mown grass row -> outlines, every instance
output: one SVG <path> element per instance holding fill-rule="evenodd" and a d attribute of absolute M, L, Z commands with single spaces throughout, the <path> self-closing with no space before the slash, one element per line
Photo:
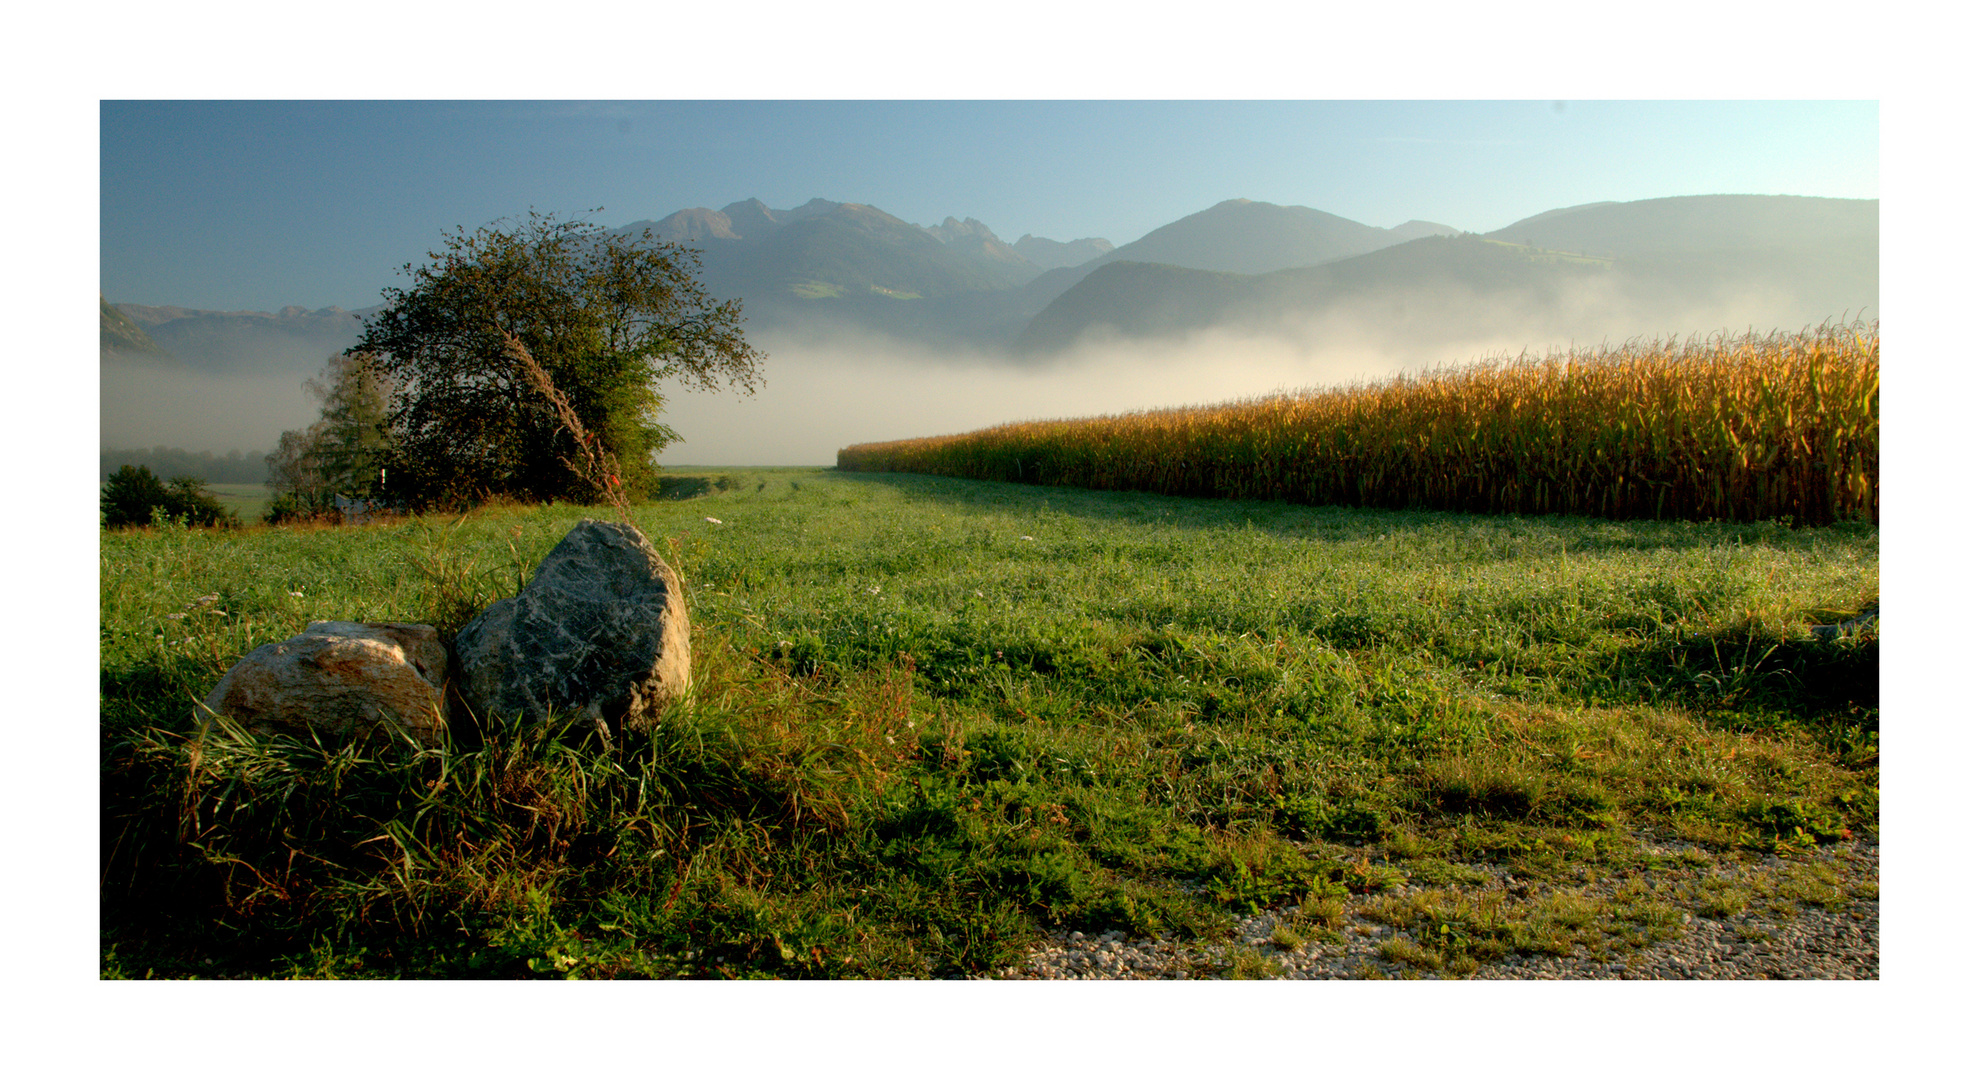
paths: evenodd
<path fill-rule="evenodd" d="M 1382 508 L 1656 519 L 1748 521 L 1788 519 L 1800 525 L 1879 519 L 1879 328 L 1861 324 L 1825 326 L 1795 334 L 1643 342 L 1535 356 L 1502 357 L 1379 383 L 1197 407 L 1084 419 L 1012 423 L 967 434 L 851 446 L 837 455 L 840 470 L 915 473 L 1100 489 Z"/>

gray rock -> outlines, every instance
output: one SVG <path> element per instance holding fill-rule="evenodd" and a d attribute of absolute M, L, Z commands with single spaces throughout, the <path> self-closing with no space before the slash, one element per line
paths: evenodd
<path fill-rule="evenodd" d="M 229 670 L 205 699 L 201 720 L 224 715 L 255 732 L 303 735 L 313 730 L 331 736 L 370 735 L 384 728 L 403 732 L 427 746 L 437 745 L 444 730 L 443 689 L 447 671 L 447 651 L 434 627 L 420 624 L 326 621 L 310 623 L 301 635 L 254 649 Z"/>
<path fill-rule="evenodd" d="M 662 705 L 686 693 L 690 672 L 688 622 L 681 581 L 636 527 L 584 519 L 541 561 L 531 582 L 516 596 L 491 605 L 461 631 L 455 642 L 462 702 L 476 717 L 523 717 L 539 722 L 553 712 L 562 715 L 581 714 L 610 729 L 650 727 Z"/>
<path fill-rule="evenodd" d="M 1868 604 L 1858 615 L 1837 624 L 1812 626 L 1810 630 L 1818 640 L 1832 640 L 1838 637 L 1849 637 L 1876 627 L 1879 621 L 1879 602 Z"/>

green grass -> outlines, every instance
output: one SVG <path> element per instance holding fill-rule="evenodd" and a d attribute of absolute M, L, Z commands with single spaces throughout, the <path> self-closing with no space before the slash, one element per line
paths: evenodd
<path fill-rule="evenodd" d="M 1421 971 L 1461 975 L 1504 953 L 1632 949 L 1667 933 L 1672 911 L 1844 901 L 1817 875 L 1720 886 L 1681 861 L 1644 855 L 1643 836 L 1679 838 L 1734 861 L 1875 832 L 1878 812 L 1876 636 L 1816 642 L 1805 627 L 1877 596 L 1877 531 L 1386 512 L 1087 492 L 900 475 L 732 469 L 669 472 L 667 497 L 636 508 L 633 518 L 684 576 L 694 623 L 696 691 L 652 732 L 604 749 L 579 732 L 506 726 L 456 731 L 447 747 L 317 745 L 220 731 L 201 744 L 188 737 L 192 705 L 240 655 L 322 618 L 432 622 L 449 631 L 518 585 L 578 518 L 607 514 L 583 507 L 511 508 L 365 527 L 105 532 L 102 553 L 103 973 L 136 977 L 880 977 L 987 973 L 1013 961 L 1048 926 L 1222 940 L 1240 916 L 1302 904 L 1287 940 L 1339 932 L 1339 898 L 1413 880 L 1432 891 L 1387 914 L 1413 937 L 1390 950 Z M 1575 900 L 1581 881 L 1633 874 L 1651 883 L 1633 899 Z M 1473 864 L 1501 865 L 1535 886 L 1525 899 L 1480 892 Z M 1276 961 L 1238 953 L 1230 974 L 1269 974 Z"/>
<path fill-rule="evenodd" d="M 223 507 L 235 512 L 244 523 L 260 521 L 272 500 L 272 493 L 264 484 L 210 483 L 205 486 L 214 494 Z"/>
<path fill-rule="evenodd" d="M 840 297 L 844 292 L 843 287 L 816 280 L 808 279 L 793 283 L 790 287 L 790 292 L 803 299 L 824 299 Z"/>

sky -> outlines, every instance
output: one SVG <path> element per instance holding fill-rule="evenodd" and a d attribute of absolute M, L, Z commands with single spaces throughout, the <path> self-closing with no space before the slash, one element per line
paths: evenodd
<path fill-rule="evenodd" d="M 101 291 L 114 302 L 226 310 L 370 306 L 447 232 L 541 209 L 615 225 L 755 197 L 780 210 L 816 198 L 869 204 L 917 225 L 974 216 L 1011 243 L 1026 233 L 1062 241 L 1098 235 L 1118 245 L 1231 197 L 1310 207 L 1383 228 L 1417 218 L 1482 233 L 1545 210 L 1595 201 L 1727 193 L 1879 198 L 1878 105 L 1873 101 L 1638 101 L 1543 99 L 1502 101 L 682 100 L 565 101 L 103 100 L 100 109 Z"/>
<path fill-rule="evenodd" d="M 870 204 L 917 225 L 974 216 L 1005 239 L 1104 237 L 1119 246 L 1231 197 L 1306 206 L 1384 228 L 1415 219 L 1486 233 L 1533 214 L 1588 202 L 1727 193 L 1879 198 L 1878 102 L 1539 98 L 1526 100 L 630 100 L 602 101 L 104 100 L 100 105 L 101 292 L 113 302 L 218 310 L 367 309 L 450 231 L 541 210 L 615 226 L 754 197 L 782 210 L 816 198 Z M 1207 340 L 1157 359 L 1146 349 L 1064 365 L 1040 377 L 884 342 L 759 337 L 768 387 L 754 398 L 672 393 L 666 421 L 684 437 L 660 456 L 666 465 L 828 464 L 850 443 L 967 430 L 1007 421 L 1209 403 L 1556 343 L 1534 339 L 1470 342 L 1443 355 L 1284 355 L 1257 341 Z M 103 383 L 104 444 L 259 453 L 316 413 L 294 372 L 251 377 L 122 372 Z"/>

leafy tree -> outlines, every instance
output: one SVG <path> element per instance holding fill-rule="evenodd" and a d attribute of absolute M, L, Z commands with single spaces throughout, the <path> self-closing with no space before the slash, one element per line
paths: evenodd
<path fill-rule="evenodd" d="M 365 500 L 381 496 L 390 447 L 389 410 L 392 383 L 377 358 L 365 353 L 349 352 L 328 357 L 320 377 L 305 381 L 304 388 L 319 404 L 320 418 L 307 429 L 283 431 L 275 451 L 267 456 L 267 485 L 277 493 L 268 513 L 271 521 L 330 513 L 338 496 Z"/>
<path fill-rule="evenodd" d="M 426 265 L 404 267 L 413 286 L 385 289 L 385 304 L 352 351 L 374 353 L 394 383 L 389 491 L 394 500 L 413 505 L 466 501 L 498 495 L 528 500 L 590 500 L 598 494 L 579 462 L 616 459 L 624 489 L 644 494 L 657 478 L 651 455 L 679 437 L 658 421 L 665 402 L 657 384 L 669 378 L 706 391 L 726 384 L 751 393 L 760 383 L 761 354 L 742 337 L 739 301 L 713 301 L 698 283 L 699 255 L 689 248 L 532 212 L 527 220 L 453 232 Z M 566 400 L 556 403 L 526 368 L 533 359 Z M 581 445 L 566 416 L 572 415 L 595 442 Z"/>
<path fill-rule="evenodd" d="M 147 467 L 125 465 L 104 483 L 101 498 L 102 524 L 106 527 L 142 526 L 167 518 L 191 525 L 239 525 L 238 516 L 220 504 L 200 477 L 179 475 L 164 483 Z"/>
<path fill-rule="evenodd" d="M 125 465 L 104 483 L 101 499 L 101 511 L 105 527 L 118 527 L 147 524 L 151 521 L 151 507 L 163 505 L 165 498 L 164 485 L 148 467 Z"/>

